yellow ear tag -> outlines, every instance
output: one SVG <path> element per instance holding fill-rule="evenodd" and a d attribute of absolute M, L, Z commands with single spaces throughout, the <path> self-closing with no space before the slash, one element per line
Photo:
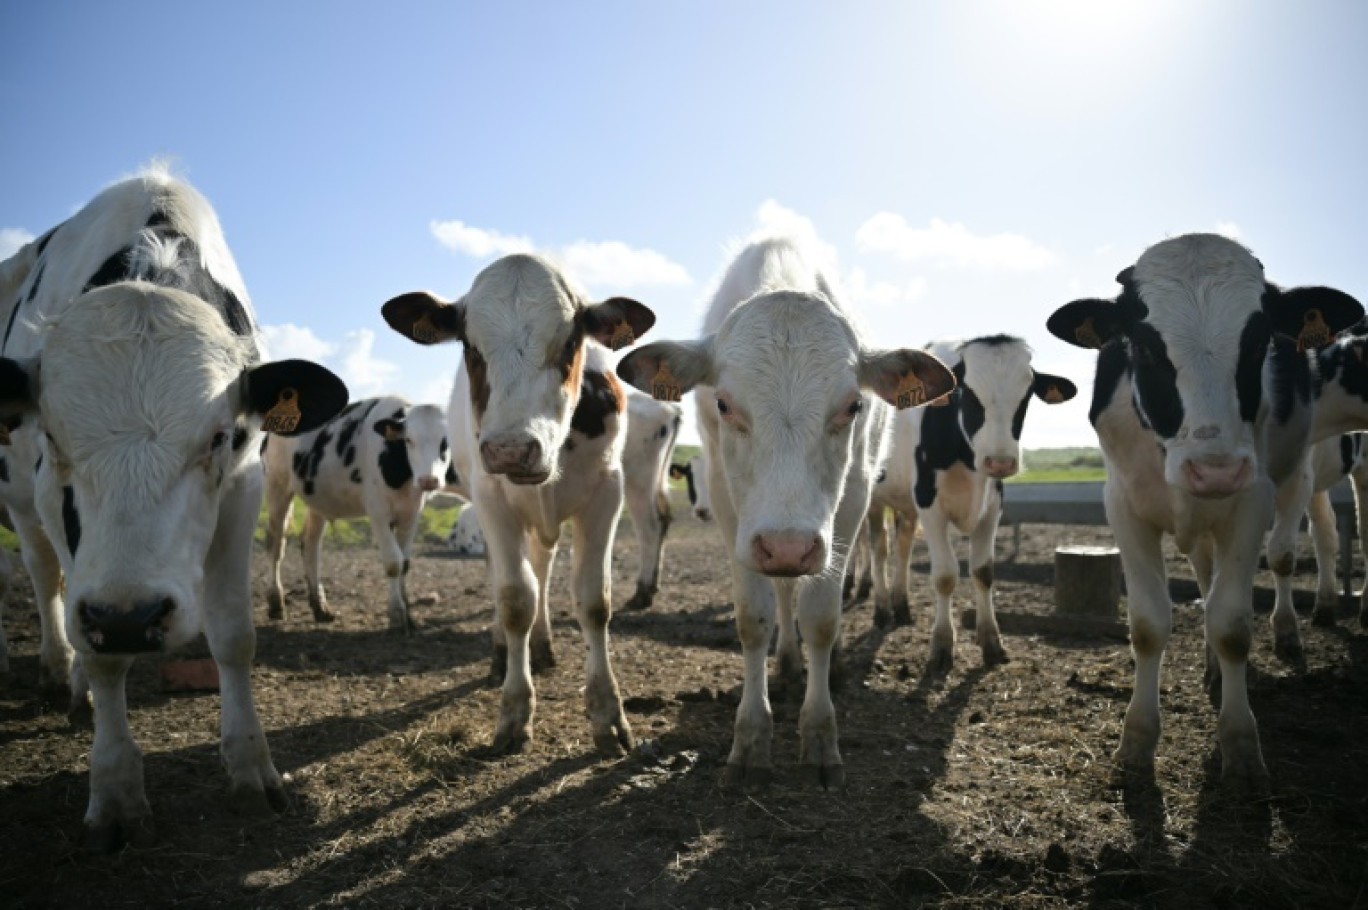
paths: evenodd
<path fill-rule="evenodd" d="M 1318 349 L 1329 343 L 1332 334 L 1319 309 L 1308 309 L 1304 316 L 1304 324 L 1297 337 L 1297 350 L 1301 352 L 1310 349 Z"/>
<path fill-rule="evenodd" d="M 270 433 L 285 434 L 293 432 L 298 425 L 302 416 L 297 404 L 298 392 L 292 387 L 287 387 L 280 390 L 277 402 L 265 414 L 262 426 L 263 431 Z"/>
<path fill-rule="evenodd" d="M 403 431 L 389 425 L 387 425 L 384 431 L 384 439 L 388 442 L 396 442 L 405 440 L 405 435 Z"/>
<path fill-rule="evenodd" d="M 1093 320 L 1090 315 L 1084 319 L 1075 330 L 1075 339 L 1081 345 L 1099 350 L 1104 344 L 1094 328 Z"/>
<path fill-rule="evenodd" d="M 898 409 L 906 409 L 922 405 L 927 402 L 927 395 L 924 383 L 918 378 L 914 372 L 909 372 L 901 378 L 895 394 L 895 404 Z"/>
<path fill-rule="evenodd" d="M 439 334 L 428 313 L 424 313 L 420 318 L 413 323 L 410 329 L 411 337 L 416 341 L 426 344 L 436 343 L 439 339 Z"/>
<path fill-rule="evenodd" d="M 7 446 L 11 445 L 11 437 L 9 427 L 2 423 L 0 423 L 0 445 Z"/>
<path fill-rule="evenodd" d="M 657 400 L 671 402 L 679 402 L 682 398 L 681 388 L 678 381 L 671 372 L 666 361 L 662 360 L 655 375 L 651 381 L 650 388 L 652 397 Z"/>
<path fill-rule="evenodd" d="M 1050 384 L 1047 389 L 1045 395 L 1043 396 L 1045 401 L 1050 404 L 1056 404 L 1065 401 L 1064 396 L 1056 384 Z"/>
<path fill-rule="evenodd" d="M 635 341 L 635 336 L 631 327 L 625 320 L 618 323 L 610 339 L 610 347 L 614 352 L 633 344 Z"/>

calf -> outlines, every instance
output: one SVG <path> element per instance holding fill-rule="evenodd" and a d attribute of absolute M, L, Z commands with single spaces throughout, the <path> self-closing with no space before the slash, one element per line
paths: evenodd
<path fill-rule="evenodd" d="M 450 458 L 445 414 L 434 405 L 412 405 L 401 397 L 387 396 L 354 402 L 330 422 L 312 432 L 269 444 L 266 451 L 267 549 L 272 568 L 268 605 L 271 619 L 283 618 L 284 595 L 280 575 L 286 528 L 296 494 L 309 510 L 303 530 L 303 550 L 309 602 L 315 621 L 331 622 L 320 580 L 320 542 L 327 521 L 367 516 L 389 581 L 388 620 L 391 630 L 412 632 L 405 582 L 410 566 L 410 553 L 423 507 L 448 473 Z"/>
<path fill-rule="evenodd" d="M 696 517 L 701 521 L 712 521 L 711 501 L 708 491 L 707 473 L 708 471 L 706 455 L 701 453 L 692 457 L 685 463 L 675 463 L 670 466 L 670 479 L 685 481 L 688 499 Z"/>
<path fill-rule="evenodd" d="M 935 357 L 918 350 L 872 350 L 820 271 L 792 239 L 776 238 L 749 244 L 731 263 L 711 302 L 701 341 L 653 343 L 631 353 L 618 364 L 619 376 L 639 388 L 676 401 L 683 392 L 695 389 L 714 511 L 730 554 L 736 619 L 745 661 L 743 691 L 724 782 L 765 781 L 771 774 L 772 717 L 767 694 L 766 662 L 779 600 L 781 637 L 789 632 L 794 602 L 810 662 L 801 719 L 802 763 L 809 775 L 826 786 L 839 786 L 844 778 L 828 676 L 840 623 L 840 586 L 848 546 L 867 511 L 871 486 L 882 456 L 891 402 L 913 407 L 951 390 L 954 376 Z M 780 661 L 799 659 L 796 641 L 781 640 Z"/>
<path fill-rule="evenodd" d="M 1090 419 L 1097 432 L 1106 464 L 1105 507 L 1123 559 L 1136 681 L 1115 758 L 1126 769 L 1152 775 L 1160 728 L 1159 670 L 1172 623 L 1161 540 L 1167 532 L 1192 562 L 1205 602 L 1206 639 L 1220 668 L 1221 702 L 1218 732 L 1225 778 L 1257 785 L 1268 778 L 1244 682 L 1251 639 L 1253 578 L 1262 537 L 1273 515 L 1274 488 L 1300 469 L 1310 441 L 1341 430 L 1336 423 L 1352 423 L 1351 390 L 1337 391 L 1336 373 L 1348 342 L 1337 342 L 1319 356 L 1301 351 L 1321 344 L 1362 314 L 1362 306 L 1343 293 L 1325 288 L 1280 289 L 1266 282 L 1261 264 L 1245 247 L 1222 236 L 1197 234 L 1173 238 L 1154 245 L 1117 277 L 1123 292 L 1114 300 L 1076 300 L 1049 317 L 1048 330 L 1069 344 L 1100 349 Z"/>
<path fill-rule="evenodd" d="M 610 367 L 606 344 L 621 348 L 646 332 L 654 322 L 653 312 L 633 299 L 617 298 L 590 305 L 545 258 L 512 254 L 483 269 L 464 298 L 451 304 L 423 291 L 405 294 L 386 302 L 381 311 L 391 328 L 421 344 L 460 341 L 464 348 L 464 369 L 457 372 L 448 415 L 457 473 L 478 511 L 486 542 L 497 621 L 495 625 L 496 669 L 504 663 L 502 703 L 492 747 L 497 751 L 520 751 L 531 737 L 535 698 L 531 674 L 534 649 L 542 663 L 551 663 L 547 580 L 565 520 L 573 522 L 575 539 L 572 583 L 576 614 L 589 651 L 585 700 L 597 749 L 612 755 L 633 744 L 607 650 L 611 611 L 609 559 L 623 500 L 624 393 Z"/>
<path fill-rule="evenodd" d="M 484 557 L 486 553 L 484 537 L 479 522 L 477 511 L 472 504 L 468 504 L 462 510 L 448 535 L 448 544 L 458 557 Z"/>
<path fill-rule="evenodd" d="M 650 606 L 658 587 L 664 540 L 673 519 L 666 484 L 667 474 L 682 418 L 682 408 L 675 403 L 661 402 L 630 388 L 624 390 L 627 395 L 627 429 L 622 459 L 626 505 L 631 516 L 639 557 L 638 577 L 634 595 L 623 605 L 626 610 L 646 609 Z"/>
<path fill-rule="evenodd" d="M 1032 396 L 1052 405 L 1074 398 L 1077 388 L 1065 378 L 1035 371 L 1031 365 L 1031 350 L 1022 339 L 996 334 L 959 343 L 946 342 L 929 345 L 928 350 L 953 367 L 958 386 L 942 405 L 899 413 L 895 418 L 891 453 L 881 479 L 874 486 L 870 515 L 876 624 L 910 621 L 907 584 L 908 564 L 919 517 L 924 528 L 937 600 L 927 672 L 942 675 L 952 667 L 955 630 L 950 607 L 960 570 L 952 536 L 954 529 L 971 537 L 970 567 L 976 603 L 976 638 L 986 666 L 1007 660 L 995 616 L 992 595 L 995 534 L 1002 511 L 1002 480 L 1017 474 L 1021 466 L 1020 436 Z M 885 507 L 898 515 L 893 584 L 890 592 L 886 579 Z"/>
<path fill-rule="evenodd" d="M 234 801 L 249 809 L 283 809 L 286 798 L 253 703 L 250 678 L 255 642 L 251 610 L 251 549 L 263 494 L 259 444 L 262 427 L 284 434 L 310 431 L 346 405 L 346 386 L 324 368 L 302 361 L 261 362 L 258 332 L 247 296 L 212 209 L 192 187 L 158 172 L 113 185 L 65 222 L 16 254 L 33 264 L 7 317 L 0 369 L 0 413 L 21 422 L 10 433 L 8 454 L 35 452 L 32 461 L 11 465 L 0 492 L 19 532 L 37 597 L 52 638 L 64 625 L 88 679 L 95 712 L 85 839 L 92 849 L 113 849 L 125 836 L 141 842 L 152 836 L 140 751 L 129 728 L 123 681 L 136 654 L 169 652 L 203 631 L 218 667 L 222 709 L 222 756 Z M 65 609 L 61 610 L 58 563 L 65 576 Z"/>

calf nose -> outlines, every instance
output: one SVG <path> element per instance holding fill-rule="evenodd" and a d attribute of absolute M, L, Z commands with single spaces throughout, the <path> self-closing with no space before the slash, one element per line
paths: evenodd
<path fill-rule="evenodd" d="M 778 531 L 767 531 L 756 534 L 752 542 L 752 555 L 757 568 L 766 575 L 791 577 L 812 574 L 821 568 L 824 553 L 820 536 L 809 532 L 790 530 Z"/>
<path fill-rule="evenodd" d="M 175 602 L 169 596 L 139 601 L 125 607 L 82 600 L 78 607 L 83 632 L 92 649 L 101 653 L 134 653 L 159 650 L 163 646 L 166 634 L 165 620 L 175 611 Z"/>
<path fill-rule="evenodd" d="M 1184 477 L 1191 492 L 1200 498 L 1218 498 L 1233 495 L 1245 487 L 1252 473 L 1252 464 L 1248 457 L 1238 458 L 1226 455 L 1190 458 L 1183 462 L 1182 468 Z"/>
<path fill-rule="evenodd" d="M 712 514 L 708 508 L 695 508 L 695 514 L 698 519 L 706 522 L 711 520 Z"/>
<path fill-rule="evenodd" d="M 986 456 L 984 460 L 984 471 L 991 477 L 1000 479 L 1015 475 L 1018 470 L 1018 461 L 1016 457 L 993 456 Z"/>
<path fill-rule="evenodd" d="M 532 473 L 541 459 L 541 444 L 535 440 L 513 442 L 483 442 L 480 446 L 480 452 L 487 472 L 491 474 L 511 474 L 515 475 Z"/>
<path fill-rule="evenodd" d="M 437 490 L 441 483 L 437 477 L 433 475 L 426 475 L 418 478 L 417 482 L 419 489 L 425 492 L 432 492 Z"/>

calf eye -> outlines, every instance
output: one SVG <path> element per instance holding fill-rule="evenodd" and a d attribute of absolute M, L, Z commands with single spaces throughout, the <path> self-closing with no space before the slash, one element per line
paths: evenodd
<path fill-rule="evenodd" d="M 863 399 L 857 399 L 847 408 L 847 413 L 852 417 L 854 417 L 860 413 L 863 409 L 864 404 Z"/>
<path fill-rule="evenodd" d="M 730 413 L 730 409 L 726 402 L 721 399 L 717 399 L 717 406 L 719 413 L 725 415 Z"/>
<path fill-rule="evenodd" d="M 223 431 L 219 431 L 212 437 L 210 449 L 215 451 L 221 448 L 227 441 L 227 433 Z"/>

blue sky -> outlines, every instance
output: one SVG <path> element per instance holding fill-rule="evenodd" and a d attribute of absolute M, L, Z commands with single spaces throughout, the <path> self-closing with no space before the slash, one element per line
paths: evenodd
<path fill-rule="evenodd" d="M 1048 0 L 1013 2 L 363 3 L 56 3 L 0 4 L 0 99 L 8 123 L 0 150 L 0 255 L 67 216 L 104 185 L 161 155 L 214 202 L 276 356 L 311 355 L 340 370 L 358 396 L 393 390 L 444 404 L 459 348 L 421 349 L 389 332 L 377 314 L 387 297 L 417 287 L 456 297 L 499 251 L 531 246 L 560 256 L 594 297 L 626 293 L 650 305 L 660 318 L 650 338 L 692 337 L 728 246 L 762 228 L 808 232 L 836 262 L 848 296 L 885 347 L 1006 330 L 1028 338 L 1039 368 L 1071 376 L 1088 396 L 1093 358 L 1045 334 L 1044 318 L 1070 298 L 1113 292 L 1113 276 L 1151 242 L 1189 230 L 1225 230 L 1250 245 L 1279 282 L 1332 284 L 1368 300 L 1368 3 L 1258 0 Z M 1025 432 L 1028 446 L 1093 443 L 1084 402 L 1032 410 Z"/>

